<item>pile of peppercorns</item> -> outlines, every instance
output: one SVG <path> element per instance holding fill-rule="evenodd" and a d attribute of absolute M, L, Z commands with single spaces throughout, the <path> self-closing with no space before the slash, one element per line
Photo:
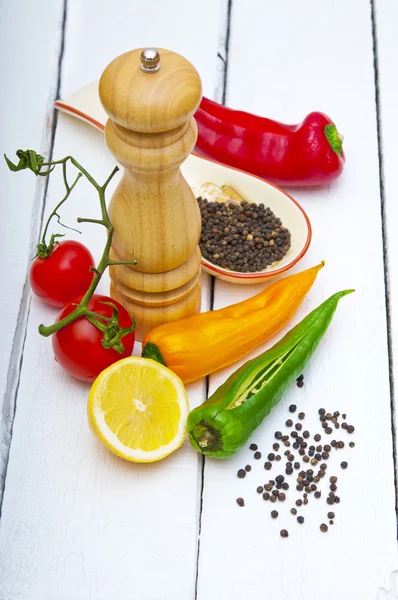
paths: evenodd
<path fill-rule="evenodd" d="M 322 497 L 320 486 L 321 480 L 326 477 L 328 465 L 326 463 L 332 451 L 345 448 L 345 441 L 332 439 L 329 443 L 321 444 L 322 435 L 318 432 L 313 436 L 314 444 L 310 442 L 311 434 L 308 430 L 302 431 L 303 427 L 302 422 L 305 418 L 305 413 L 298 412 L 298 422 L 294 424 L 291 418 L 287 419 L 285 424 L 290 432 L 275 431 L 275 440 L 272 447 L 273 451 L 268 454 L 264 467 L 267 472 L 278 466 L 279 462 L 283 460 L 281 449 L 285 447 L 284 455 L 286 460 L 284 467 L 284 474 L 280 473 L 263 485 L 257 486 L 256 492 L 262 495 L 263 500 L 273 504 L 287 501 L 287 492 L 290 487 L 286 479 L 295 472 L 295 489 L 303 495 L 295 501 L 295 505 L 290 509 L 290 513 L 297 518 L 298 524 L 303 524 L 305 520 L 302 515 L 297 515 L 297 509 L 308 504 L 311 496 L 317 499 Z M 327 412 L 324 408 L 319 408 L 318 413 L 325 434 L 329 435 L 341 428 L 351 435 L 355 430 L 354 426 L 346 423 L 346 414 L 341 415 L 339 411 L 332 413 Z M 328 477 L 329 491 L 325 502 L 330 506 L 340 503 L 340 497 L 336 494 L 338 478 L 335 474 Z M 253 443 L 249 446 L 254 453 L 254 458 L 258 460 L 262 457 L 257 445 Z M 239 469 L 237 474 L 239 478 L 245 477 L 247 473 L 251 471 L 251 465 L 246 465 L 245 469 Z M 334 525 L 335 513 L 329 510 L 326 515 L 330 525 Z M 328 532 L 328 525 L 323 522 L 320 526 L 321 532 Z M 275 520 L 279 515 L 278 510 L 273 509 L 270 514 Z M 289 532 L 283 528 L 280 532 L 281 537 L 289 537 Z M 237 504 L 241 507 L 245 506 L 244 498 L 237 498 Z M 289 412 L 294 414 L 298 408 L 292 404 L 289 408 Z M 340 467 L 344 470 L 349 466 L 345 460 L 340 463 Z M 303 378 L 301 375 L 296 382 L 300 388 L 303 384 Z M 307 469 L 301 465 L 301 460 L 305 464 L 310 463 L 311 467 Z M 355 442 L 349 441 L 349 448 L 355 447 Z M 340 424 L 340 417 L 344 420 Z"/>
<path fill-rule="evenodd" d="M 202 255 L 211 262 L 224 268 L 239 272 L 255 272 L 260 271 L 281 260 L 287 253 L 291 245 L 291 235 L 287 228 L 283 226 L 281 220 L 275 216 L 273 212 L 262 204 L 243 202 L 239 204 L 229 204 L 221 202 L 211 202 L 199 196 L 197 199 L 202 219 L 202 231 L 199 243 Z"/>

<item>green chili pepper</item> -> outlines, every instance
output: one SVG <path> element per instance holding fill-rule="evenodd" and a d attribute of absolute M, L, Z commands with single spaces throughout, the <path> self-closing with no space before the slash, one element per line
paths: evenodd
<path fill-rule="evenodd" d="M 303 371 L 330 324 L 340 298 L 355 290 L 346 290 L 335 294 L 313 311 L 283 337 L 278 343 L 261 355 L 247 362 L 234 373 L 200 406 L 191 411 L 188 418 L 188 432 L 190 441 L 194 448 L 208 456 L 219 458 L 226 458 L 238 451 L 279 401 L 287 389 Z"/>

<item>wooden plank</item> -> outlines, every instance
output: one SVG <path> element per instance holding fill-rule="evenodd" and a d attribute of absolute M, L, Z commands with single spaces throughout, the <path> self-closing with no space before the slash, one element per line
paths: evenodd
<path fill-rule="evenodd" d="M 200 459 L 187 444 L 177 453 L 162 463 L 144 466 L 128 464 L 107 452 L 93 437 L 86 423 L 85 406 L 89 386 L 73 381 L 54 364 L 50 342 L 37 336 L 37 325 L 42 322 L 50 322 L 57 314 L 33 299 L 28 326 L 0 531 L 0 598 L 53 600 L 69 598 L 76 600 L 117 598 L 121 600 L 184 599 L 193 595 L 195 578 L 200 472 Z M 68 93 L 97 77 L 110 59 L 133 46 L 154 44 L 178 50 L 194 62 L 203 78 L 205 92 L 210 96 L 215 87 L 218 35 L 218 15 L 211 0 L 203 1 L 192 28 L 192 17 L 183 0 L 152 3 L 150 12 L 135 2 L 116 2 L 119 18 L 111 18 L 110 5 L 69 0 L 65 52 L 63 64 L 62 93 Z M 75 155 L 98 179 L 105 179 L 114 163 L 104 143 L 102 134 L 62 114 L 59 118 L 53 156 Z M 78 214 L 95 216 L 96 200 L 91 189 L 81 181 L 70 204 L 63 212 L 64 221 L 72 224 Z M 98 258 L 105 234 L 94 226 L 83 226 L 84 240 Z M 55 175 L 50 181 L 46 212 L 52 208 L 62 193 L 62 179 Z M 205 399 L 204 381 L 188 387 L 190 401 L 193 406 Z M 203 277 L 203 308 L 208 307 L 208 286 Z M 101 290 L 108 289 L 105 281 Z"/>
<path fill-rule="evenodd" d="M 224 462 L 206 459 L 197 599 L 229 600 L 264 596 L 286 600 L 306 597 L 321 600 L 343 600 L 394 597 L 397 561 L 395 507 L 382 242 L 371 18 L 369 5 L 358 0 L 338 0 L 319 3 L 314 0 L 299 3 L 289 0 L 278 2 L 252 0 L 248 3 L 233 2 L 227 96 L 227 104 L 288 122 L 298 122 L 312 110 L 322 110 L 331 115 L 345 136 L 346 168 L 340 180 L 326 189 L 291 191 L 308 212 L 313 226 L 313 242 L 299 269 L 326 259 L 326 266 L 293 322 L 297 321 L 334 291 L 354 286 L 356 293 L 342 301 L 329 331 L 305 374 L 305 388 L 294 387 L 252 438 L 263 453 L 263 460 L 254 461 L 248 448 Z M 264 471 L 264 455 L 271 451 L 274 430 L 284 428 L 290 402 L 306 413 L 305 426 L 314 433 L 320 429 L 316 413 L 319 407 L 346 412 L 356 427 L 356 447 L 332 455 L 327 472 L 338 475 L 341 504 L 334 508 L 336 519 L 327 536 L 319 531 L 319 524 L 327 521 L 327 482 L 323 482 L 323 499 L 311 499 L 302 513 L 306 521 L 301 527 L 289 512 L 297 496 L 292 479 L 287 501 L 276 506 L 280 514 L 276 521 L 270 518 L 271 506 L 256 493 L 256 487 L 283 470 Z M 217 281 L 215 293 L 215 308 L 251 295 L 260 288 L 234 287 Z M 214 390 L 236 366 L 212 376 L 210 390 Z M 244 480 L 237 479 L 236 470 L 250 462 L 254 468 Z M 350 467 L 344 473 L 339 465 L 344 455 Z M 234 499 L 243 495 L 247 506 L 239 508 Z M 278 532 L 283 528 L 289 529 L 289 539 L 282 539 Z M 342 433 L 336 439 L 351 439 Z"/>
<path fill-rule="evenodd" d="M 0 2 L 0 71 L 2 75 L 2 93 L 0 97 L 0 127 L 3 151 L 13 158 L 18 147 L 33 147 L 47 156 L 52 142 L 53 104 L 56 94 L 63 11 L 63 0 L 46 0 L 38 5 L 25 2 L 22 20 L 20 3 Z M 2 326 L 2 341 L 0 349 L 0 498 L 3 485 L 3 475 L 6 468 L 14 408 L 15 395 L 29 303 L 29 291 L 25 281 L 30 258 L 35 254 L 34 246 L 40 222 L 44 189 L 42 181 L 38 182 L 27 174 L 12 175 L 6 165 L 5 161 L 0 159 L 0 178 L 2 182 L 2 209 L 4 225 L 0 242 L 0 252 L 3 259 L 0 265 L 0 276 L 3 287 L 3 299 L 0 310 Z"/>
<path fill-rule="evenodd" d="M 380 149 L 381 171 L 383 190 L 383 205 L 385 248 L 385 256 L 387 271 L 390 340 L 391 362 L 391 377 L 392 381 L 396 380 L 398 375 L 398 313 L 397 309 L 398 289 L 398 239 L 396 234 L 398 226 L 398 210 L 397 206 L 398 184 L 395 171 L 397 162 L 396 141 L 398 134 L 398 125 L 396 117 L 396 108 L 398 100 L 398 82 L 396 76 L 395 61 L 398 51 L 398 41 L 397 37 L 398 23 L 398 6 L 396 2 L 389 0 L 378 1 L 374 1 L 374 22 L 376 42 L 375 47 L 377 53 L 376 60 L 378 92 Z M 398 416 L 395 405 L 395 434 L 398 429 Z M 397 440 L 395 446 L 395 455 L 397 460 Z M 392 401 L 396 404 L 396 396 Z"/>

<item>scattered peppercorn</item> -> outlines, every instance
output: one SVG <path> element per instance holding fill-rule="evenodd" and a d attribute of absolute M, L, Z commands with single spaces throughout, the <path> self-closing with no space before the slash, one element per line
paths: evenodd
<path fill-rule="evenodd" d="M 273 449 L 276 451 L 278 451 L 280 446 L 278 443 L 274 443 L 273 445 Z"/>
<path fill-rule="evenodd" d="M 340 502 L 340 498 L 339 496 L 335 496 L 334 502 L 337 504 L 341 503 Z"/>
<path fill-rule="evenodd" d="M 254 454 L 254 458 L 256 459 L 260 459 L 261 457 L 262 456 L 260 451 L 256 451 Z"/>
<path fill-rule="evenodd" d="M 284 501 L 286 500 L 286 494 L 283 492 L 281 492 L 278 497 L 279 501 L 283 502 Z"/>
<path fill-rule="evenodd" d="M 289 484 L 286 482 L 285 481 L 282 485 L 282 489 L 287 490 L 289 489 Z"/>
<path fill-rule="evenodd" d="M 296 470 L 300 468 L 300 464 L 299 462 L 295 462 L 293 466 L 294 466 L 294 470 L 295 468 Z"/>
<path fill-rule="evenodd" d="M 333 520 L 329 520 L 329 524 L 332 525 L 334 524 L 334 521 Z"/>
<path fill-rule="evenodd" d="M 269 462 L 265 462 L 264 464 L 264 468 L 267 470 L 270 470 L 272 467 L 272 463 L 268 461 Z"/>
<path fill-rule="evenodd" d="M 237 473 L 238 478 L 244 478 L 246 476 L 246 472 L 245 469 L 239 469 Z"/>
<path fill-rule="evenodd" d="M 337 483 L 338 479 L 338 477 L 336 476 L 331 476 L 330 479 L 330 483 Z"/>
<path fill-rule="evenodd" d="M 321 491 L 316 491 L 314 494 L 315 498 L 319 499 L 321 496 Z"/>
<path fill-rule="evenodd" d="M 295 425 L 295 429 L 298 431 L 300 431 L 302 428 L 302 424 L 300 423 L 296 423 Z"/>
<path fill-rule="evenodd" d="M 304 412 L 300 412 L 299 414 L 298 412 L 298 417 L 301 421 L 302 420 L 305 418 L 305 414 Z"/>
<path fill-rule="evenodd" d="M 299 500 L 296 500 L 295 504 L 297 505 L 295 506 L 301 507 L 303 503 L 304 502 L 300 499 L 298 499 Z"/>
<path fill-rule="evenodd" d="M 310 434 L 308 430 L 305 430 L 303 433 L 303 438 L 308 439 L 310 436 Z"/>
<path fill-rule="evenodd" d="M 250 472 L 252 467 L 250 466 L 252 465 L 246 465 L 245 467 L 245 471 L 248 472 Z"/>
<path fill-rule="evenodd" d="M 347 433 L 351 434 L 351 432 L 352 434 L 355 430 L 354 426 L 350 425 L 347 428 Z"/>
<path fill-rule="evenodd" d="M 256 491 L 258 492 L 256 493 L 260 493 L 258 494 L 262 493 L 264 488 L 262 487 L 264 486 L 258 486 Z"/>
<path fill-rule="evenodd" d="M 290 413 L 294 413 L 296 411 L 297 407 L 297 406 L 293 404 L 289 406 L 289 411 Z"/>
<path fill-rule="evenodd" d="M 270 501 L 273 503 L 275 503 L 277 499 L 277 497 L 273 495 L 270 496 Z"/>
<path fill-rule="evenodd" d="M 274 435 L 275 438 L 279 440 L 282 438 L 282 432 L 278 431 L 276 431 Z"/>
<path fill-rule="evenodd" d="M 335 513 L 333 512 L 328 512 L 327 515 L 328 519 L 334 519 L 335 517 Z"/>
<path fill-rule="evenodd" d="M 354 448 L 355 446 L 355 444 L 352 440 L 349 444 L 350 448 Z"/>
<path fill-rule="evenodd" d="M 282 460 L 281 459 L 281 457 L 279 454 L 275 456 L 275 460 L 278 461 Z"/>
<path fill-rule="evenodd" d="M 279 513 L 277 512 L 279 511 L 273 510 L 271 512 L 271 516 L 273 519 L 277 518 Z"/>
<path fill-rule="evenodd" d="M 347 429 L 347 423 L 345 422 L 344 421 L 341 425 L 342 429 Z"/>
<path fill-rule="evenodd" d="M 320 434 L 316 434 L 314 437 L 314 440 L 317 442 L 321 440 L 321 436 Z"/>
<path fill-rule="evenodd" d="M 325 410 L 324 408 L 319 408 L 318 413 L 320 415 L 324 415 L 326 411 Z"/>
<path fill-rule="evenodd" d="M 270 499 L 270 495 L 269 492 L 264 492 L 262 495 L 263 499 L 267 501 L 268 500 Z"/>
<path fill-rule="evenodd" d="M 273 453 L 269 453 L 267 457 L 269 461 L 274 461 L 275 457 L 275 454 Z"/>
<path fill-rule="evenodd" d="M 322 523 L 320 526 L 320 530 L 323 532 L 327 532 L 328 530 L 328 526 L 326 524 Z"/>
<path fill-rule="evenodd" d="M 298 523 L 300 524 L 304 523 L 304 517 L 302 516 L 298 516 L 297 519 Z"/>
<path fill-rule="evenodd" d="M 300 389 L 301 388 L 304 386 L 304 382 L 301 380 L 299 381 L 297 381 L 297 385 Z"/>
<path fill-rule="evenodd" d="M 244 499 L 240 497 L 236 499 L 237 504 L 241 507 L 245 506 Z"/>
<path fill-rule="evenodd" d="M 348 463 L 345 461 L 341 462 L 341 465 L 340 465 L 342 469 L 346 469 L 348 467 Z"/>
<path fill-rule="evenodd" d="M 287 421 L 286 419 L 285 425 L 288 427 L 292 427 L 293 423 L 294 422 L 290 419 L 288 419 Z"/>
<path fill-rule="evenodd" d="M 280 532 L 281 537 L 286 538 L 289 536 L 288 531 L 284 529 L 283 528 Z"/>
<path fill-rule="evenodd" d="M 342 417 L 344 420 L 347 418 L 347 415 L 344 413 L 343 412 Z"/>
<path fill-rule="evenodd" d="M 250 446 L 250 450 L 253 450 L 254 451 L 258 449 L 258 446 L 256 444 L 252 443 Z"/>
<path fill-rule="evenodd" d="M 330 487 L 329 485 L 331 491 L 335 492 L 337 489 L 337 485 L 332 483 L 331 485 L 330 483 Z"/>
<path fill-rule="evenodd" d="M 297 509 L 293 507 L 293 508 L 290 509 L 290 511 L 292 515 L 296 515 L 297 513 Z"/>

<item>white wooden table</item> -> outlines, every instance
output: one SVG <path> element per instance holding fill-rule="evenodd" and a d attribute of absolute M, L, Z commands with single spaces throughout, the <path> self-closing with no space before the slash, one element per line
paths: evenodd
<path fill-rule="evenodd" d="M 396 180 L 398 125 L 398 5 L 396 0 L 201 0 L 153 0 L 147 3 L 134 0 L 42 0 L 38 2 L 0 0 L 1 150 L 12 156 L 16 148 L 34 148 L 48 156 L 74 155 L 98 177 L 107 175 L 114 164 L 100 133 L 53 110 L 53 100 L 97 78 L 111 58 L 133 47 L 154 45 L 179 51 L 194 63 L 201 75 L 206 95 L 226 104 L 287 122 L 298 122 L 311 110 L 322 110 L 332 116 L 345 136 L 346 168 L 339 181 L 324 189 L 291 191 L 308 213 L 313 225 L 313 243 L 300 268 L 325 260 L 327 265 L 295 318 L 295 322 L 334 291 L 353 286 L 357 293 L 342 301 L 332 325 L 306 373 L 306 387 L 293 389 L 254 437 L 261 448 L 270 448 L 273 432 L 285 422 L 288 404 L 294 402 L 307 413 L 308 426 L 315 425 L 318 406 L 346 411 L 356 426 L 356 448 L 349 453 L 349 470 L 340 477 L 341 504 L 336 510 L 336 523 L 325 536 L 319 530 L 327 504 L 315 504 L 307 512 L 305 526 L 300 527 L 286 511 L 274 522 L 253 489 L 265 476 L 260 463 L 244 481 L 237 479 L 235 470 L 249 462 L 249 449 L 226 461 L 203 460 L 187 443 L 166 461 L 151 465 L 129 465 L 99 446 L 87 427 L 85 408 L 88 387 L 70 379 L 54 364 L 50 342 L 37 334 L 37 324 L 51 322 L 56 313 L 31 296 L 25 277 L 43 219 L 60 197 L 63 182 L 52 176 L 48 187 L 29 173 L 11 174 L 0 160 L 2 221 L 1 250 L 0 455 L 2 506 L 0 528 L 0 600 L 235 600 L 261 598 L 280 600 L 390 600 L 398 597 L 395 456 L 394 378 L 398 362 L 398 184 Z M 203 308 L 219 307 L 258 291 L 214 282 L 203 276 Z M 69 207 L 69 221 L 95 207 L 89 188 L 80 184 Z M 85 240 L 98 258 L 104 235 L 89 224 L 84 229 Z M 188 386 L 192 407 L 205 400 L 206 381 Z M 209 378 L 211 393 L 231 369 Z M 234 499 L 245 495 L 247 507 L 239 510 Z M 288 541 L 278 536 L 282 525 L 291 531 Z"/>

